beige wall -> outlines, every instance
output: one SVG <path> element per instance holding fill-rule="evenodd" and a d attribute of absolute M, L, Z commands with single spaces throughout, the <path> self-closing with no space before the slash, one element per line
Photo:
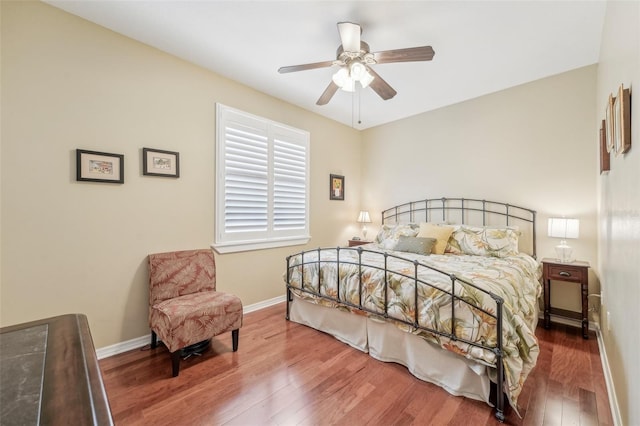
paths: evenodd
<path fill-rule="evenodd" d="M 547 218 L 562 215 L 580 218 L 580 239 L 569 241 L 577 258 L 596 266 L 596 177 L 594 173 L 596 161 L 595 88 L 596 66 L 590 66 L 537 81 L 364 131 L 363 180 L 366 184 L 362 205 L 374 211 L 408 201 L 445 196 L 485 199 L 505 202 L 537 210 L 538 258 L 555 257 L 554 247 L 559 241 L 547 237 Z M 553 306 L 580 311 L 579 286 L 564 283 L 552 286 Z M 592 269 L 590 273 L 590 292 L 599 293 L 598 270 Z"/>
<path fill-rule="evenodd" d="M 359 209 L 361 136 L 357 131 L 260 93 L 40 2 L 2 2 L 2 51 L 1 258 L 0 326 L 73 312 L 86 313 L 97 348 L 147 335 L 147 253 L 205 247 L 213 243 L 214 205 L 215 102 L 219 102 L 311 132 L 311 247 L 344 244 L 355 228 L 354 222 Z M 237 293 L 246 305 L 285 295 L 282 277 L 286 256 L 302 246 L 217 256 L 219 289 Z M 75 148 L 125 154 L 125 181 L 124 185 L 75 182 Z M 141 176 L 141 147 L 180 151 L 181 175 L 179 179 Z M 328 201 L 328 177 L 331 172 L 346 175 L 346 201 Z"/>
<path fill-rule="evenodd" d="M 640 48 L 640 2 L 608 1 L 597 78 L 597 122 L 605 117 L 605 107 L 610 93 L 615 93 L 621 84 L 634 91 L 632 98 L 632 149 L 622 156 L 611 155 L 611 172 L 598 177 L 598 214 L 599 246 L 598 263 L 602 281 L 603 303 L 601 318 L 603 339 L 614 385 L 613 395 L 618 402 L 621 425 L 639 425 L 640 420 L 640 335 L 637 319 L 640 302 Z M 606 312 L 610 312 L 610 321 L 607 320 Z"/>

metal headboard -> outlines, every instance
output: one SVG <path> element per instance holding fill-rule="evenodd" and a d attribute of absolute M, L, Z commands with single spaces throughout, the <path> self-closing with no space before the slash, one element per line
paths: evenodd
<path fill-rule="evenodd" d="M 520 250 L 525 251 L 536 258 L 536 211 L 531 209 L 494 201 L 464 198 L 449 198 L 444 197 L 414 201 L 392 207 L 382 212 L 382 223 L 431 222 L 454 224 L 464 224 L 478 226 L 518 226 L 522 233 L 519 241 L 520 245 Z"/>

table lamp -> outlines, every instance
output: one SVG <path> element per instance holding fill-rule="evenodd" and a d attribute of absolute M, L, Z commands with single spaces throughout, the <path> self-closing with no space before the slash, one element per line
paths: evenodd
<path fill-rule="evenodd" d="M 572 218 L 549 218 L 548 223 L 548 236 L 554 238 L 561 238 L 560 244 L 555 247 L 558 262 L 569 263 L 573 261 L 572 254 L 572 248 L 567 243 L 566 239 L 575 239 L 579 237 L 579 220 Z"/>
<path fill-rule="evenodd" d="M 363 240 L 366 240 L 366 236 L 367 232 L 366 223 L 371 223 L 371 221 L 370 216 L 368 211 L 360 211 L 357 221 L 358 222 L 363 224 L 362 227 Z"/>

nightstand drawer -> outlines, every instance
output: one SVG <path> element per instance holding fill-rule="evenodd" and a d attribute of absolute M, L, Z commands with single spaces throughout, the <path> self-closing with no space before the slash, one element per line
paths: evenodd
<path fill-rule="evenodd" d="M 585 272 L 585 268 L 575 267 L 568 265 L 548 265 L 548 272 L 546 275 L 548 279 L 555 280 L 577 282 L 581 282 L 587 278 L 584 276 Z"/>

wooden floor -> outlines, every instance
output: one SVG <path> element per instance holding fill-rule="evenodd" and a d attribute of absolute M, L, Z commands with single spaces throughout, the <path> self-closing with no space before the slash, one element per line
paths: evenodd
<path fill-rule="evenodd" d="M 285 304 L 281 304 L 245 315 L 238 352 L 231 352 L 231 333 L 224 334 L 213 340 L 211 348 L 201 357 L 194 357 L 182 362 L 180 376 L 171 379 L 171 362 L 166 348 L 135 350 L 101 360 L 100 364 L 115 423 L 119 425 L 374 425 L 464 425 L 497 424 L 491 407 L 482 402 L 453 396 L 436 386 L 416 379 L 401 365 L 381 362 L 320 332 L 284 319 Z M 522 419 L 512 410 L 507 411 L 505 424 L 522 425 L 611 425 L 612 421 L 596 338 L 583 341 L 577 328 L 555 325 L 551 330 L 537 329 L 541 350 L 537 365 L 529 377 L 518 402 Z"/>

